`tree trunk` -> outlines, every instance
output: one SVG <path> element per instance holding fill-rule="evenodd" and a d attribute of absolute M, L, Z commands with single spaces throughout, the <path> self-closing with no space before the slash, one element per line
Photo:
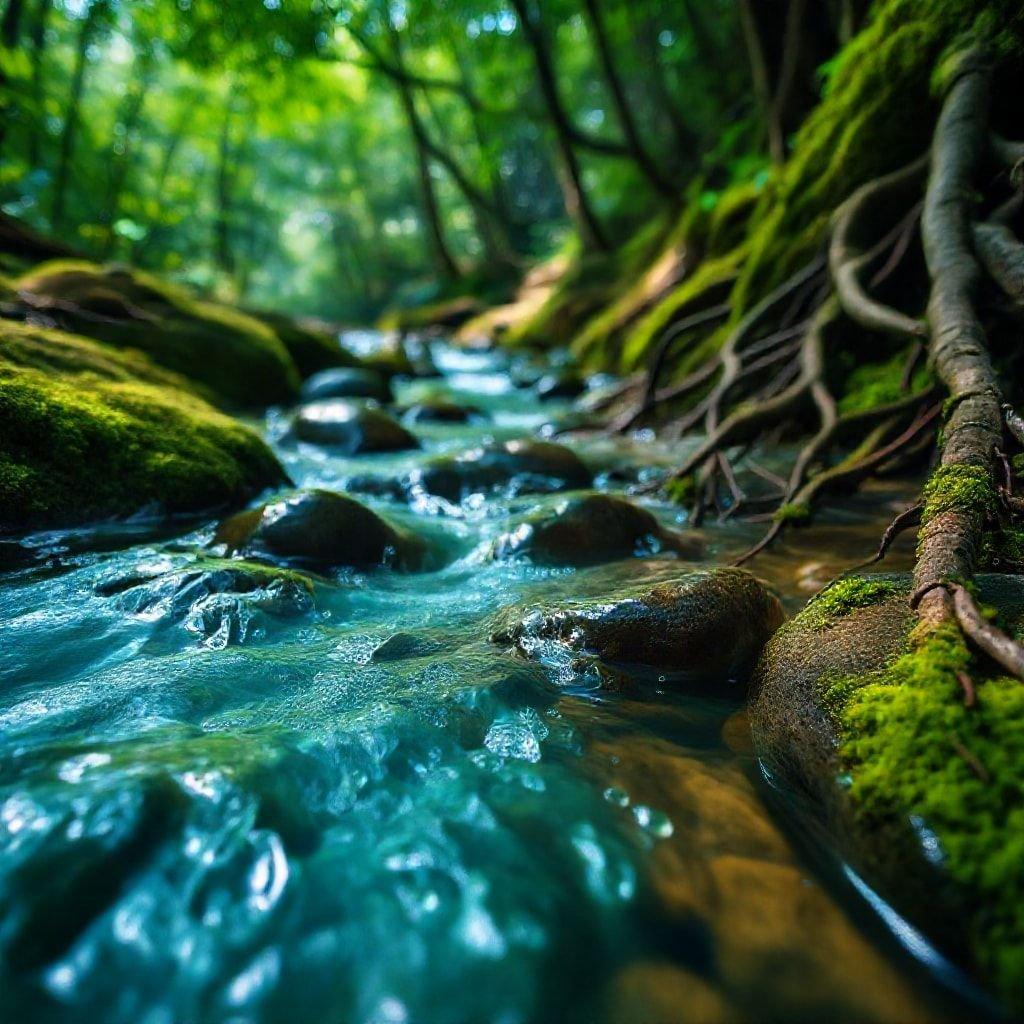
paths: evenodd
<path fill-rule="evenodd" d="M 774 161 L 779 162 L 784 158 L 783 136 L 781 126 L 775 121 L 776 111 L 770 81 L 770 73 L 762 34 L 755 13 L 753 0 L 740 0 L 740 17 L 756 101 L 762 120 L 763 128 L 769 152 Z"/>
<path fill-rule="evenodd" d="M 0 46 L 5 50 L 14 50 L 17 44 L 23 8 L 23 0 L 9 0 L 0 25 Z M 6 94 L 6 107 L 0 108 L 0 151 L 2 151 L 8 128 L 18 115 L 17 105 L 9 91 L 9 81 L 3 67 L 0 65 L 0 95 Z"/>
<path fill-rule="evenodd" d="M 792 120 L 794 101 L 794 90 L 801 54 L 804 22 L 807 15 L 807 0 L 789 0 L 787 11 L 780 66 L 769 125 L 779 134 L 772 144 L 773 158 L 782 161 L 786 155 L 786 131 Z"/>
<path fill-rule="evenodd" d="M 28 161 L 31 168 L 38 167 L 41 155 L 41 141 L 43 122 L 44 91 L 43 84 L 43 62 L 46 46 L 46 29 L 54 0 L 39 0 L 31 33 L 32 58 L 30 86 L 35 122 L 29 134 L 28 147 Z"/>
<path fill-rule="evenodd" d="M 600 7 L 600 0 L 583 0 L 589 28 L 595 43 L 601 69 L 610 94 L 617 117 L 625 137 L 629 154 L 655 190 L 664 196 L 673 200 L 679 197 L 676 188 L 663 176 L 643 142 L 621 79 L 615 66 L 607 33 Z"/>
<path fill-rule="evenodd" d="M 567 212 L 576 224 L 585 246 L 608 252 L 610 246 L 587 195 L 582 178 L 582 172 L 573 145 L 574 128 L 559 95 L 554 67 L 542 27 L 532 16 L 529 0 L 511 0 L 525 38 L 532 52 L 538 73 L 538 80 L 553 128 L 562 165 L 560 179 Z"/>
<path fill-rule="evenodd" d="M 230 218 L 231 214 L 231 128 L 234 112 L 233 98 L 229 98 L 225 111 L 218 149 L 218 160 L 215 179 L 216 216 L 214 226 L 214 253 L 216 264 L 224 274 L 232 275 L 234 271 L 234 263 L 231 245 Z"/>
<path fill-rule="evenodd" d="M 54 230 L 60 230 L 64 225 L 68 180 L 78 129 L 88 61 L 88 51 L 96 32 L 106 0 L 96 0 L 90 7 L 80 26 L 75 51 L 75 59 L 69 95 L 60 142 L 51 213 L 51 224 Z"/>

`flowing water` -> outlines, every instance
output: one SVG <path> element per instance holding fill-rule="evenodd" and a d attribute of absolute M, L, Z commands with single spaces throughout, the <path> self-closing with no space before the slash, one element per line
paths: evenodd
<path fill-rule="evenodd" d="M 0 1016 L 4 1021 L 187 1022 L 223 1021 L 346 1022 L 829 1020 L 930 1020 L 955 1015 L 938 981 L 913 962 L 827 859 L 779 824 L 757 769 L 740 704 L 660 691 L 610 695 L 565 667 L 528 663 L 487 642 L 495 613 L 506 605 L 562 597 L 601 596 L 624 583 L 673 577 L 681 563 L 653 556 L 584 571 L 485 560 L 489 539 L 557 496 L 480 497 L 458 507 L 366 500 L 446 554 L 444 569 L 418 574 L 341 572 L 306 591 L 271 587 L 240 594 L 180 585 L 178 570 L 202 558 L 216 524 L 180 524 L 159 535 L 145 522 L 3 543 L 0 602 Z M 418 425 L 422 453 L 351 459 L 285 440 L 288 410 L 273 411 L 262 425 L 297 485 L 339 488 L 356 472 L 398 473 L 437 453 L 534 432 L 568 410 L 512 385 L 507 358 L 435 347 L 442 378 L 407 383 L 400 398 L 439 393 L 486 409 L 487 425 Z M 831 574 L 864 556 L 891 513 L 885 491 L 855 501 L 815 532 L 816 553 L 785 545 L 757 565 L 794 607 Z M 576 441 L 603 489 L 623 490 L 680 460 L 680 451 L 650 442 Z M 729 522 L 704 529 L 708 563 L 719 562 L 757 537 L 757 527 Z M 394 634 L 408 634 L 404 656 L 386 659 L 372 652 Z M 679 508 L 647 504 L 668 526 L 686 526 Z"/>

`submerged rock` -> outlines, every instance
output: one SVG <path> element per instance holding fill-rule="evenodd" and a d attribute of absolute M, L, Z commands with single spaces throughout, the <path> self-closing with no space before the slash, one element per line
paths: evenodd
<path fill-rule="evenodd" d="M 280 618 L 302 615 L 314 609 L 314 586 L 310 578 L 295 571 L 252 563 L 215 559 L 204 559 L 193 565 L 164 571 L 145 569 L 98 583 L 94 589 L 100 595 L 113 596 L 127 613 L 151 621 L 175 621 L 200 638 L 204 646 L 216 649 L 260 638 L 265 634 L 265 616 Z"/>
<path fill-rule="evenodd" d="M 406 570 L 415 570 L 423 564 L 426 546 L 420 539 L 392 525 L 368 508 L 347 496 L 324 490 L 308 490 L 236 515 L 221 523 L 212 543 L 224 545 L 228 551 L 324 567 L 349 567 L 362 568 L 385 564 Z"/>
<path fill-rule="evenodd" d="M 464 423 L 485 420 L 486 416 L 481 410 L 473 406 L 460 404 L 442 399 L 429 399 L 409 406 L 402 411 L 402 419 L 411 424 L 422 423 Z"/>
<path fill-rule="evenodd" d="M 763 647 L 785 618 L 779 600 L 757 578 L 738 568 L 690 572 L 675 580 L 626 591 L 608 602 L 579 601 L 561 607 L 521 609 L 506 613 L 492 638 L 495 642 L 510 644 L 523 655 L 544 659 L 563 660 L 566 653 L 596 660 L 599 677 L 602 667 L 650 670 L 714 688 L 718 692 L 738 697 Z"/>
<path fill-rule="evenodd" d="M 490 554 L 493 559 L 527 558 L 537 564 L 580 566 L 662 552 L 673 552 L 685 558 L 698 558 L 704 548 L 698 540 L 664 529 L 652 514 L 627 500 L 609 495 L 594 493 L 569 499 L 552 510 L 535 515 L 493 542 Z"/>
<path fill-rule="evenodd" d="M 1020 766 L 1024 761 L 1024 687 L 970 647 L 954 622 L 929 633 L 914 633 L 916 619 L 908 603 L 913 579 L 904 575 L 843 577 L 821 593 L 769 643 L 756 672 L 750 722 L 758 755 L 776 780 L 809 795 L 834 835 L 841 855 L 949 957 L 966 965 L 1018 1010 L 1024 1003 L 1019 965 L 1024 954 L 1024 879 L 1016 853 L 1024 827 Z M 980 575 L 975 578 L 980 602 L 997 610 L 1001 623 L 1020 639 L 1024 632 L 1024 576 Z"/>
<path fill-rule="evenodd" d="M 514 494 L 554 492 L 564 490 L 585 488 L 593 482 L 590 471 L 572 450 L 559 444 L 528 439 L 493 443 L 457 456 L 438 459 L 407 477 L 408 489 L 458 502 L 471 494 L 502 489 Z"/>
<path fill-rule="evenodd" d="M 400 451 L 419 447 L 419 441 L 397 421 L 382 410 L 368 403 L 341 399 L 329 399 L 309 403 L 299 408 L 292 423 L 292 433 L 300 440 L 333 447 L 348 455 L 353 455 Z"/>
<path fill-rule="evenodd" d="M 301 396 L 306 401 L 341 398 L 369 398 L 385 403 L 392 401 L 393 395 L 389 381 L 379 372 L 372 369 L 357 367 L 337 367 L 324 370 L 308 378 L 302 385 Z"/>
<path fill-rule="evenodd" d="M 445 647 L 441 642 L 429 638 L 406 632 L 394 633 L 379 644 L 371 653 L 370 661 L 374 663 L 384 663 L 422 657 L 442 651 Z"/>

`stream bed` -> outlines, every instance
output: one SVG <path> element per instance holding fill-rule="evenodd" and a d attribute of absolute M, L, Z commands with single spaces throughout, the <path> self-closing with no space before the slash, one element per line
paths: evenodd
<path fill-rule="evenodd" d="M 33 537 L 3 546 L 0 608 L 0 1017 L 6 1021 L 185 1022 L 435 1022 L 808 1020 L 891 1021 L 956 1019 L 961 1006 L 889 930 L 760 778 L 740 701 L 677 694 L 657 685 L 616 695 L 572 668 L 527 661 L 488 641 L 496 613 L 508 605 L 603 596 L 623 584 L 670 579 L 691 564 L 656 553 L 591 569 L 553 568 L 485 557 L 496 536 L 565 496 L 503 493 L 450 502 L 359 497 L 444 555 L 430 572 L 342 571 L 316 580 L 313 591 L 272 587 L 227 594 L 178 584 L 212 543 L 215 521 L 157 528 L 147 521 Z M 290 410 L 272 410 L 260 424 L 297 486 L 342 490 L 355 475 L 400 476 L 434 455 L 536 433 L 570 411 L 567 401 L 540 402 L 534 389 L 514 386 L 510 357 L 436 344 L 432 354 L 441 375 L 400 385 L 400 402 L 438 396 L 480 408 L 485 421 L 414 425 L 423 448 L 410 453 L 353 457 L 289 439 Z M 753 564 L 793 609 L 837 572 L 867 556 L 902 494 L 877 484 L 806 535 L 798 535 Z M 570 441 L 604 491 L 625 492 L 680 462 L 680 445 L 594 437 Z M 762 527 L 728 520 L 702 527 L 703 564 L 720 564 L 756 540 Z M 687 530 L 679 507 L 641 499 L 666 527 Z M 886 565 L 906 566 L 906 549 L 898 547 Z"/>

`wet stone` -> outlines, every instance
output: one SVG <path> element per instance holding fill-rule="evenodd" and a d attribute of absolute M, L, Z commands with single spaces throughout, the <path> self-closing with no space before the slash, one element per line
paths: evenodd
<path fill-rule="evenodd" d="M 314 586 L 309 578 L 297 572 L 249 563 L 233 564 L 225 560 L 205 559 L 193 565 L 154 575 L 141 570 L 97 585 L 96 592 L 105 596 L 114 596 L 121 608 L 129 614 L 151 622 L 174 621 L 198 637 L 204 646 L 217 649 L 262 638 L 266 633 L 267 616 L 278 618 L 298 617 L 315 609 Z"/>
<path fill-rule="evenodd" d="M 407 450 L 419 447 L 419 441 L 398 422 L 382 410 L 368 403 L 341 399 L 331 399 L 310 403 L 299 408 L 292 425 L 293 435 L 301 440 L 334 448 L 348 455 L 366 454 Z"/>
<path fill-rule="evenodd" d="M 437 653 L 443 649 L 443 645 L 437 641 L 410 633 L 400 632 L 390 636 L 377 646 L 371 653 L 370 660 L 374 663 L 383 663 L 421 657 Z"/>
<path fill-rule="evenodd" d="M 586 384 L 582 377 L 574 371 L 565 370 L 542 376 L 536 383 L 537 396 L 544 400 L 563 399 L 571 399 L 580 396 L 586 389 Z"/>
<path fill-rule="evenodd" d="M 364 368 L 339 368 L 325 370 L 315 374 L 305 381 L 301 389 L 301 396 L 306 401 L 341 398 L 362 398 L 373 399 L 385 403 L 390 402 L 393 397 L 391 387 L 385 376 L 376 370 Z"/>
<path fill-rule="evenodd" d="M 323 567 L 343 567 L 366 568 L 382 564 L 409 571 L 419 568 L 424 560 L 426 546 L 420 539 L 392 525 L 367 507 L 347 496 L 324 490 L 308 490 L 236 515 L 221 523 L 212 543 L 224 545 L 228 551 Z"/>
<path fill-rule="evenodd" d="M 470 405 L 464 405 L 439 399 L 434 399 L 413 404 L 402 410 L 402 419 L 409 424 L 426 423 L 437 423 L 458 424 L 486 420 L 486 415 L 479 409 Z"/>
<path fill-rule="evenodd" d="M 490 554 L 493 559 L 527 558 L 535 564 L 581 566 L 639 556 L 671 552 L 685 558 L 696 559 L 702 554 L 703 546 L 699 541 L 663 528 L 651 513 L 627 500 L 609 495 L 594 493 L 568 499 L 555 508 L 532 517 L 493 541 Z"/>
<path fill-rule="evenodd" d="M 471 494 L 501 490 L 511 494 L 547 493 L 588 487 L 592 481 L 590 471 L 571 449 L 555 443 L 525 439 L 520 439 L 487 445 L 455 457 L 442 458 L 411 474 L 407 479 L 408 489 L 446 499 L 451 502 L 459 502 Z"/>
<path fill-rule="evenodd" d="M 627 591 L 604 602 L 574 602 L 555 608 L 538 607 L 513 609 L 503 614 L 491 639 L 564 672 L 567 666 L 576 675 L 595 662 L 593 675 L 621 687 L 623 670 L 640 681 L 655 675 L 659 683 L 679 682 L 683 687 L 694 686 L 725 696 L 741 697 L 758 656 L 785 616 L 779 601 L 757 578 L 738 568 L 688 572 L 675 580 Z"/>

